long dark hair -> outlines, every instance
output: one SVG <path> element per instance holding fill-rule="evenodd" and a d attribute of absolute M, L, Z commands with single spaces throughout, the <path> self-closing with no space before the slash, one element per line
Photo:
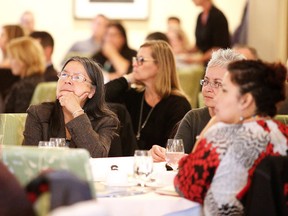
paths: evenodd
<path fill-rule="evenodd" d="M 92 84 L 95 89 L 95 93 L 92 98 L 88 99 L 84 105 L 83 108 L 85 112 L 88 116 L 91 120 L 91 118 L 95 119 L 104 117 L 108 116 L 115 119 L 115 122 L 119 122 L 116 114 L 109 109 L 105 99 L 104 79 L 101 67 L 93 60 L 85 57 L 80 57 L 76 56 L 71 58 L 67 60 L 63 66 L 61 72 L 69 62 L 74 61 L 79 62 L 83 66 L 92 82 Z M 53 112 L 51 113 L 50 128 L 51 136 L 56 136 L 59 131 L 61 125 L 59 125 L 59 119 L 63 119 L 63 113 L 58 111 L 61 107 L 61 106 L 58 100 L 55 103 Z"/>

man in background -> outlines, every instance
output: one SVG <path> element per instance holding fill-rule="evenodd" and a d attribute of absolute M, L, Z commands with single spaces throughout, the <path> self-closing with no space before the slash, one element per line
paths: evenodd
<path fill-rule="evenodd" d="M 100 50 L 104 35 L 107 29 L 107 27 L 110 21 L 109 20 L 105 15 L 99 14 L 93 19 L 91 24 L 92 30 L 92 36 L 89 38 L 85 40 L 75 42 L 69 50 L 64 59 L 64 61 L 70 57 L 77 55 L 77 56 L 90 57 L 95 53 L 96 53 Z"/>
<path fill-rule="evenodd" d="M 45 31 L 35 31 L 31 33 L 30 36 L 38 40 L 43 48 L 45 56 L 46 62 L 46 69 L 44 73 L 44 77 L 45 81 L 58 81 L 57 72 L 53 65 L 52 60 L 52 56 L 54 48 L 54 41 L 52 35 Z"/>

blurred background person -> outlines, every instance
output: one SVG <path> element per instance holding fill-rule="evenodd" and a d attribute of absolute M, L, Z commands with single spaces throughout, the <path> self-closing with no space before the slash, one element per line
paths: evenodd
<path fill-rule="evenodd" d="M 210 123 L 217 122 L 210 127 L 206 128 L 202 138 L 197 142 L 191 154 L 183 157 L 179 163 L 179 170 L 177 175 L 174 180 L 175 186 L 180 195 L 188 199 L 203 204 L 204 215 L 244 215 L 244 207 L 241 201 L 249 189 L 255 169 L 260 162 L 266 157 L 271 155 L 286 156 L 288 148 L 288 133 L 286 125 L 274 119 L 277 109 L 275 104 L 285 99 L 285 84 L 287 69 L 281 63 L 265 63 L 260 61 L 248 60 L 243 60 L 230 63 L 223 79 L 222 88 L 216 98 L 215 116 Z"/>
<path fill-rule="evenodd" d="M 168 43 L 169 45 L 169 40 L 166 34 L 165 33 L 156 31 L 157 32 L 152 32 L 147 35 L 145 39 L 146 41 L 157 40 L 162 40 Z"/>
<path fill-rule="evenodd" d="M 46 62 L 46 69 L 44 73 L 44 80 L 47 81 L 56 81 L 58 80 L 57 73 L 58 73 L 54 67 L 53 63 L 52 62 L 52 56 L 54 48 L 54 40 L 51 34 L 45 31 L 35 31 L 30 34 L 30 36 L 33 38 L 37 39 L 40 43 L 44 51 Z"/>
<path fill-rule="evenodd" d="M 207 64 L 207 63 L 211 57 L 212 51 L 221 48 L 230 48 L 230 35 L 229 31 L 228 22 L 223 12 L 213 5 L 212 0 L 192 0 L 196 6 L 202 7 L 202 12 L 198 15 L 195 33 L 196 42 L 195 46 L 191 50 L 192 53 L 199 52 L 203 55 L 199 56 L 191 56 L 187 57 L 184 61 L 188 63 L 202 63 Z"/>
<path fill-rule="evenodd" d="M 191 107 L 185 95 L 181 89 L 176 71 L 174 56 L 169 44 L 161 40 L 148 41 L 141 45 L 137 55 L 133 59 L 133 72 L 122 77 L 106 83 L 106 100 L 110 102 L 121 103 L 125 105 L 131 117 L 134 132 L 140 149 L 149 149 L 156 144 L 163 147 L 166 146 L 167 139 L 171 137 L 175 126 L 191 108 Z"/>
<path fill-rule="evenodd" d="M 26 11 L 21 15 L 20 20 L 20 26 L 24 29 L 25 35 L 28 35 L 34 31 L 35 31 L 35 21 L 34 14 L 30 11 Z"/>
<path fill-rule="evenodd" d="M 106 80 L 112 80 L 120 77 L 125 74 L 132 72 L 132 57 L 138 53 L 129 47 L 128 42 L 126 31 L 123 25 L 117 22 L 113 23 L 110 23 L 107 29 L 106 33 L 104 37 L 104 41 L 100 51 L 91 57 L 98 63 L 103 66 L 104 71 Z"/>
<path fill-rule="evenodd" d="M 24 32 L 20 25 L 4 25 L 2 27 L 0 39 L 0 47 L 2 54 L 2 59 L 0 63 L 0 68 L 10 68 L 10 64 L 9 59 L 7 55 L 7 49 L 6 47 L 9 42 L 13 39 L 15 38 L 24 36 Z"/>
<path fill-rule="evenodd" d="M 118 120 L 115 114 L 108 107 L 105 101 L 104 88 L 102 69 L 93 60 L 83 57 L 71 57 L 64 65 L 59 75 L 59 79 L 57 83 L 57 100 L 53 102 L 30 106 L 27 112 L 28 114 L 25 126 L 23 145 L 30 145 L 37 146 L 40 141 L 44 140 L 48 141 L 52 137 L 66 138 L 66 145 L 72 148 L 83 148 L 89 151 L 91 157 L 107 157 L 110 149 L 112 139 L 116 136 L 118 125 Z"/>
<path fill-rule="evenodd" d="M 246 58 L 248 60 L 258 60 L 258 54 L 256 49 L 250 46 L 246 45 L 239 44 L 235 44 L 233 47 L 233 51 L 234 50 L 239 53 L 243 54 Z"/>
<path fill-rule="evenodd" d="M 186 154 L 191 152 L 197 139 L 203 129 L 207 124 L 211 118 L 211 117 L 215 116 L 215 107 L 216 103 L 215 99 L 221 90 L 224 74 L 226 73 L 228 64 L 231 62 L 238 60 L 243 60 L 244 56 L 230 49 L 220 49 L 213 52 L 210 60 L 208 63 L 204 77 L 204 79 L 200 81 L 202 86 L 202 93 L 205 107 L 197 109 L 194 109 L 188 112 L 181 121 L 175 136 L 175 138 L 183 140 L 184 148 Z M 151 150 L 152 157 L 155 162 L 160 162 L 165 161 L 165 155 L 166 149 L 157 145 L 154 145 Z"/>
<path fill-rule="evenodd" d="M 69 50 L 64 58 L 63 63 L 69 58 L 73 56 L 78 56 L 89 57 L 100 50 L 107 27 L 109 23 L 110 22 L 108 18 L 102 14 L 97 14 L 99 15 L 95 16 L 91 23 L 91 25 L 92 35 L 88 39 L 80 41 L 75 42 Z"/>
<path fill-rule="evenodd" d="M 25 113 L 30 104 L 34 91 L 34 90 L 38 83 L 44 81 L 43 74 L 45 70 L 45 58 L 43 50 L 40 44 L 34 39 L 30 37 L 21 37 L 12 40 L 7 46 L 8 57 L 11 63 L 11 70 L 14 75 L 20 76 L 20 80 L 13 84 L 10 90 L 5 99 L 5 105 L 4 112 L 9 113 Z"/>

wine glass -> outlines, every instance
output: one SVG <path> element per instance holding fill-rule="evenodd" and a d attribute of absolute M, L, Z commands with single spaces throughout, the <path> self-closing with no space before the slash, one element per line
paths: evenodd
<path fill-rule="evenodd" d="M 168 139 L 166 149 L 166 161 L 167 163 L 174 171 L 178 169 L 178 164 L 179 160 L 183 157 L 185 153 L 184 154 L 184 149 L 183 140 L 181 139 Z"/>
<path fill-rule="evenodd" d="M 145 187 L 146 183 L 146 182 L 150 180 L 150 176 L 153 170 L 153 159 L 149 151 L 147 150 L 135 150 L 134 157 L 134 177 L 138 182 L 141 186 L 141 187 Z"/>
<path fill-rule="evenodd" d="M 50 141 L 55 142 L 55 147 L 66 147 L 66 142 L 65 138 L 50 138 Z"/>

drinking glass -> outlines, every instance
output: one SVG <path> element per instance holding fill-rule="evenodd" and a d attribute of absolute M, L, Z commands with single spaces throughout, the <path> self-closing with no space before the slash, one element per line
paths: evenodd
<path fill-rule="evenodd" d="M 184 149 L 183 140 L 181 139 L 168 139 L 166 149 L 166 161 L 169 166 L 174 170 L 177 170 L 178 168 L 178 164 L 179 160 L 183 157 L 185 153 L 184 154 Z"/>
<path fill-rule="evenodd" d="M 55 147 L 55 142 L 53 141 L 39 141 L 38 146 L 40 148 L 50 148 Z"/>
<path fill-rule="evenodd" d="M 153 159 L 149 151 L 147 150 L 135 150 L 134 157 L 134 177 L 141 186 L 141 187 L 145 187 L 147 181 L 148 182 L 150 180 L 150 176 L 153 170 Z"/>
<path fill-rule="evenodd" d="M 50 138 L 50 141 L 55 142 L 55 147 L 66 147 L 66 142 L 65 138 Z"/>

